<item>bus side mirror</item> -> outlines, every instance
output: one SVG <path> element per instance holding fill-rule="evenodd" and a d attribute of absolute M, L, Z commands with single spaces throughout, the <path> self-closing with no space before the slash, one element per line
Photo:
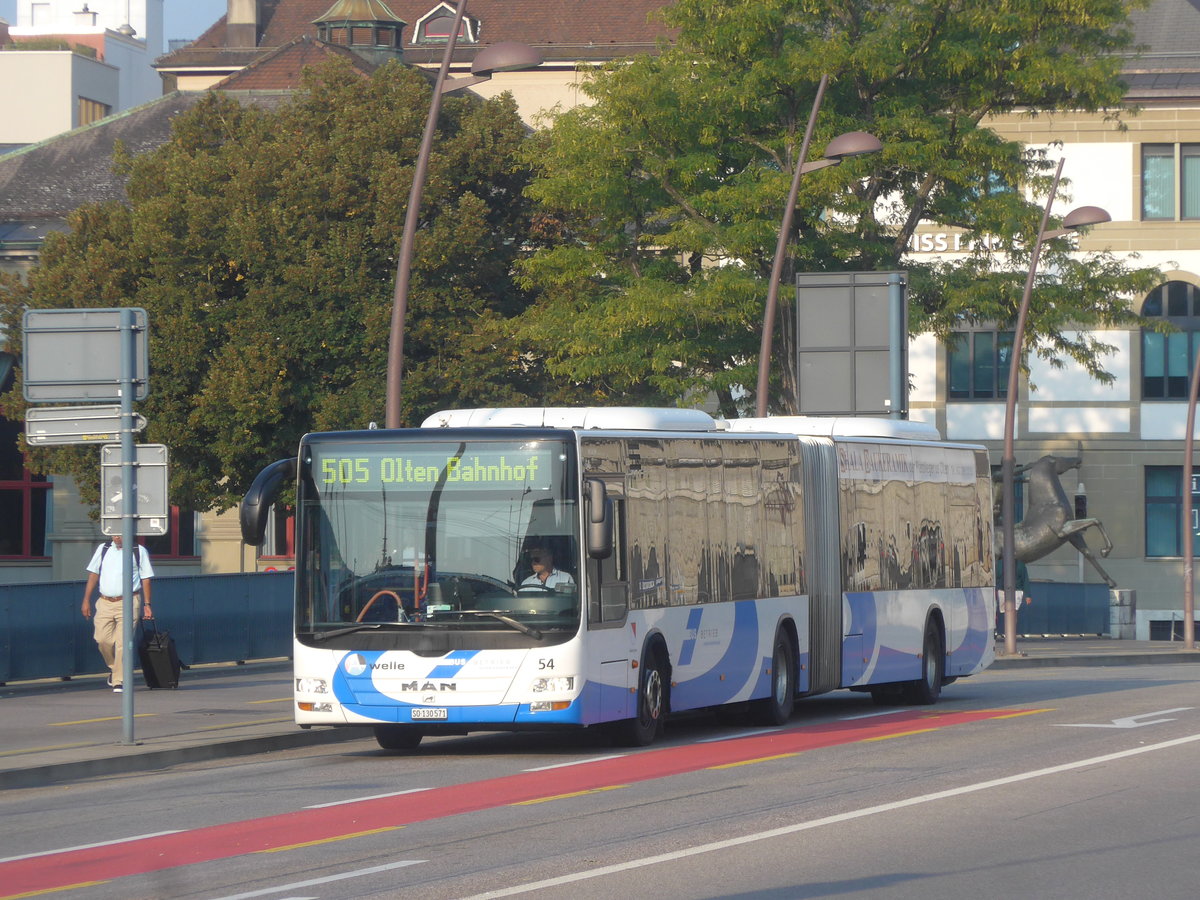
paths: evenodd
<path fill-rule="evenodd" d="M 606 486 L 602 481 L 591 479 L 585 482 L 588 505 L 587 514 L 587 547 L 589 556 L 594 559 L 604 559 L 610 557 L 613 550 L 612 505 L 607 496 Z"/>
<path fill-rule="evenodd" d="M 284 480 L 294 479 L 296 472 L 296 458 L 287 458 L 269 465 L 258 474 L 241 502 L 239 512 L 239 520 L 244 543 L 257 546 L 263 544 L 268 514 L 280 492 L 280 487 Z"/>

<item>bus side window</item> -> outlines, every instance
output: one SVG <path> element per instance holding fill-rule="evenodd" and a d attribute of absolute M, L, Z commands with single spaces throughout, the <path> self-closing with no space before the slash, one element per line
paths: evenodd
<path fill-rule="evenodd" d="M 612 500 L 613 532 L 614 551 L 604 560 L 586 560 L 589 596 L 588 622 L 593 627 L 622 622 L 628 611 L 628 580 L 625 555 L 624 500 L 609 494 Z"/>

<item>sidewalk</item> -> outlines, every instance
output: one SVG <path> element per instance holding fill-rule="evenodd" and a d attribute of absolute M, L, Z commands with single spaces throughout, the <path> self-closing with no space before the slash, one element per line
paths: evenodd
<path fill-rule="evenodd" d="M 1200 662 L 1200 650 L 1186 651 L 1180 642 L 1116 640 L 1096 636 L 1076 637 L 1027 637 L 1017 639 L 1017 656 L 1005 656 L 1004 639 L 997 640 L 995 660 L 992 669 L 1078 666 L 1111 666 Z"/>
<path fill-rule="evenodd" d="M 106 685 L 104 676 L 87 676 L 65 681 L 47 679 L 0 686 L 0 789 L 35 786 L 70 780 L 164 768 L 175 765 L 373 737 L 369 727 L 301 730 L 292 719 L 291 661 L 280 659 L 243 664 L 196 666 L 184 671 L 176 690 L 148 690 L 139 673 L 135 678 L 133 744 L 124 743 L 123 698 Z"/>
<path fill-rule="evenodd" d="M 102 676 L 15 683 L 0 687 L 0 789 L 30 787 L 84 778 L 131 773 L 188 763 L 355 740 L 372 740 L 370 727 L 299 729 L 291 719 L 291 665 L 289 660 L 270 660 L 241 665 L 200 666 L 185 670 L 178 690 L 149 690 L 139 684 L 134 697 L 134 744 L 123 744 L 122 696 L 111 692 Z M 1017 656 L 1004 656 L 1001 641 L 993 669 L 1160 664 L 1200 661 L 1200 651 L 1184 651 L 1179 643 L 1127 641 L 1092 638 L 1020 638 Z"/>

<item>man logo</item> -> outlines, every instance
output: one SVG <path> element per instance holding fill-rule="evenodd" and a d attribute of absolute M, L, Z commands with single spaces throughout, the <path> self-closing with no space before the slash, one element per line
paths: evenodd
<path fill-rule="evenodd" d="M 367 669 L 367 662 L 361 654 L 355 653 L 347 656 L 343 663 L 343 667 L 347 674 L 351 676 L 361 676 Z"/>

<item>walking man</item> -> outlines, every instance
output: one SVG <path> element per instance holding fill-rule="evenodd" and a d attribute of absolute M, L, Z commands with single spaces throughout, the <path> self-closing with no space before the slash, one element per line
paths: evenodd
<path fill-rule="evenodd" d="M 124 572 L 122 539 L 119 535 L 113 537 L 112 542 L 99 545 L 87 567 L 88 576 L 82 601 L 82 613 L 85 618 L 93 618 L 91 599 L 93 591 L 99 588 L 94 617 L 94 637 L 110 673 L 108 683 L 116 694 L 122 692 L 124 668 L 123 611 Z M 133 629 L 141 617 L 152 618 L 151 599 L 151 583 L 154 573 L 148 552 L 141 546 L 135 544 L 133 558 L 134 562 L 131 581 L 133 596 Z"/>

